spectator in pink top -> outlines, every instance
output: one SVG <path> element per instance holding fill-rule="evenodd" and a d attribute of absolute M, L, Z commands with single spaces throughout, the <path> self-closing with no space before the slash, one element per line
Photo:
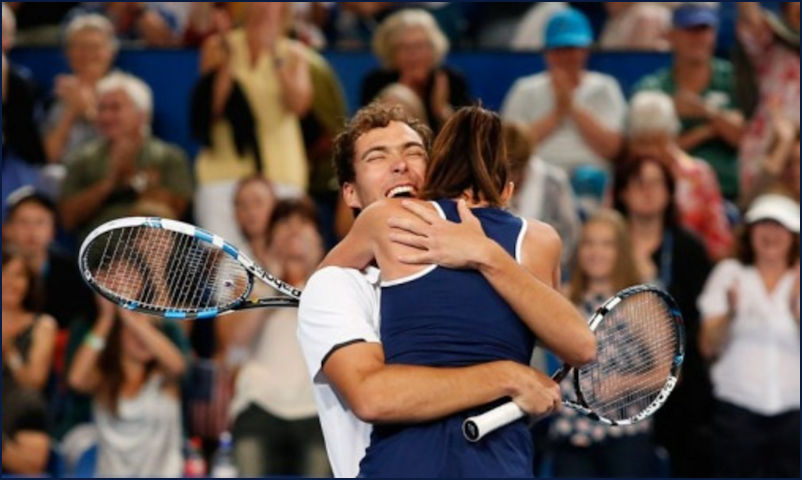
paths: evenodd
<path fill-rule="evenodd" d="M 762 160 L 767 156 L 772 146 L 773 136 L 772 109 L 778 109 L 798 127 L 800 118 L 800 86 L 799 27 L 800 4 L 796 2 L 783 2 L 781 17 L 762 11 L 756 2 L 738 2 L 739 12 L 737 34 L 753 68 L 758 91 L 757 107 L 749 122 L 739 150 L 739 181 L 743 199 L 754 195 L 754 183 L 760 172 Z"/>

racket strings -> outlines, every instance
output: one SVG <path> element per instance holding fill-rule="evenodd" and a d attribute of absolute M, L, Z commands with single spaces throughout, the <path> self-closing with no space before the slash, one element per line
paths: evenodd
<path fill-rule="evenodd" d="M 678 339 L 673 317 L 665 304 L 659 296 L 650 292 L 642 292 L 626 298 L 603 318 L 595 332 L 597 340 L 597 360 L 577 370 L 578 386 L 588 407 L 602 417 L 617 421 L 630 419 L 653 403 L 665 384 L 673 366 Z"/>
<path fill-rule="evenodd" d="M 113 296 L 140 307 L 158 311 L 181 310 L 193 312 L 214 308 L 224 308 L 238 301 L 248 292 L 250 281 L 247 271 L 235 260 L 216 247 L 189 235 L 146 226 L 120 228 L 106 232 L 92 241 L 85 253 L 86 265 L 94 280 L 101 289 Z"/>

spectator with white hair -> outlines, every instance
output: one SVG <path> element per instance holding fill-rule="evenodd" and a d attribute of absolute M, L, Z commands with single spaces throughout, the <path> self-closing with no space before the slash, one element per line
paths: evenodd
<path fill-rule="evenodd" d="M 150 88 L 140 79 L 124 73 L 113 73 L 97 83 L 98 111 L 96 123 L 101 137 L 86 144 L 66 159 L 67 173 L 62 189 L 60 208 L 64 228 L 76 232 L 79 242 L 95 227 L 106 221 L 126 215 L 137 201 L 146 199 L 162 203 L 171 209 L 178 217 L 182 216 L 192 195 L 192 179 L 186 155 L 177 147 L 166 143 L 151 135 L 152 97 Z"/>
<path fill-rule="evenodd" d="M 381 63 L 382 68 L 368 73 L 363 80 L 361 88 L 361 105 L 367 105 L 386 87 L 394 83 L 399 83 L 412 89 L 424 104 L 428 123 L 436 132 L 456 108 L 470 104 L 471 100 L 467 79 L 460 73 L 442 63 L 449 49 L 449 42 L 432 15 L 423 9 L 402 9 L 386 18 L 375 32 L 372 43 L 374 53 Z"/>
<path fill-rule="evenodd" d="M 97 114 L 97 98 L 95 88 L 98 82 L 109 72 L 117 52 L 118 44 L 112 23 L 100 14 L 88 14 L 74 17 L 67 26 L 64 41 L 65 53 L 71 73 L 57 75 L 54 84 L 55 100 L 49 111 L 43 127 L 44 147 L 49 162 L 59 162 L 69 153 L 88 141 L 100 137 L 94 123 Z"/>
<path fill-rule="evenodd" d="M 690 231 L 697 234 L 703 241 L 710 257 L 715 260 L 723 259 L 731 253 L 734 240 L 726 214 L 724 203 L 715 173 L 707 163 L 691 156 L 681 149 L 677 142 L 680 129 L 680 124 L 671 97 L 660 91 L 643 91 L 635 95 L 630 102 L 627 135 L 628 155 L 654 158 L 665 162 L 671 170 L 676 180 L 676 202 L 681 224 Z"/>

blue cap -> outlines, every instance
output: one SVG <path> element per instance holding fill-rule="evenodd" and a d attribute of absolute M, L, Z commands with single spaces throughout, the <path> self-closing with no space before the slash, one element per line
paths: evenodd
<path fill-rule="evenodd" d="M 593 34 L 589 23 L 586 17 L 578 10 L 571 8 L 567 8 L 554 13 L 549 20 L 546 28 L 544 45 L 546 49 L 565 47 L 587 47 L 591 45 L 593 41 Z"/>
<path fill-rule="evenodd" d="M 699 4 L 685 3 L 674 10 L 673 17 L 673 25 L 675 28 L 684 29 L 702 26 L 716 28 L 719 22 L 718 13 L 715 9 L 707 5 Z"/>

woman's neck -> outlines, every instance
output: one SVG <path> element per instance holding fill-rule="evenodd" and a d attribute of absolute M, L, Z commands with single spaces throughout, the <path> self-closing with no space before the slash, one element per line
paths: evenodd
<path fill-rule="evenodd" d="M 763 258 L 756 259 L 754 264 L 756 269 L 762 274 L 769 275 L 775 275 L 779 276 L 783 274 L 788 270 L 787 261 L 783 258 L 771 258 L 767 259 Z"/>
<path fill-rule="evenodd" d="M 258 235 L 251 238 L 247 241 L 255 258 L 261 262 L 264 262 L 264 259 L 268 252 L 268 247 L 265 235 Z"/>
<path fill-rule="evenodd" d="M 608 296 L 614 293 L 611 279 L 604 277 L 606 278 L 592 279 L 594 278 L 588 279 L 586 290 L 586 295 L 595 296 L 601 295 L 604 296 Z"/>
<path fill-rule="evenodd" d="M 662 216 L 656 215 L 654 216 L 635 216 L 631 217 L 629 222 L 630 232 L 633 239 L 641 241 L 660 239 L 662 237 L 664 228 Z"/>
<path fill-rule="evenodd" d="M 128 358 L 124 357 L 121 362 L 122 370 L 126 385 L 127 384 L 134 384 L 141 383 L 144 377 L 145 371 L 145 365 L 141 362 Z"/>
<path fill-rule="evenodd" d="M 45 251 L 41 251 L 33 252 L 27 257 L 29 265 L 37 274 L 42 272 L 46 263 L 48 258 L 48 253 L 46 249 Z"/>
<path fill-rule="evenodd" d="M 308 264 L 302 259 L 286 259 L 283 263 L 283 279 L 291 285 L 300 288 L 304 285 L 311 272 Z M 311 269 L 315 269 L 313 265 Z"/>
<path fill-rule="evenodd" d="M 789 269 L 786 259 L 780 258 L 772 259 L 756 259 L 755 264 L 754 264 L 768 292 L 772 292 L 783 276 Z"/>

